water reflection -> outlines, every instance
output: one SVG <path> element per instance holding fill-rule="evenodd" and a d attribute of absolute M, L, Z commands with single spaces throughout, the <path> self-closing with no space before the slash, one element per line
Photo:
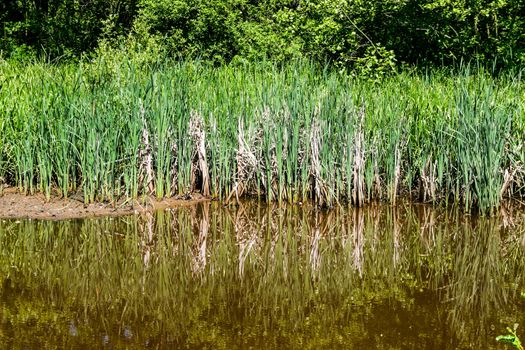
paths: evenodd
<path fill-rule="evenodd" d="M 477 218 L 424 206 L 373 206 L 357 209 L 348 208 L 320 211 L 308 206 L 271 206 L 248 203 L 225 207 L 215 203 L 204 203 L 197 206 L 132 217 L 60 222 L 30 221 L 0 223 L 0 279 L 2 283 L 0 299 L 0 347 L 36 349 L 46 347 L 170 348 L 180 346 L 188 348 L 387 348 L 416 349 L 497 348 L 494 338 L 508 323 L 523 322 L 523 307 L 515 297 L 524 286 L 523 244 L 525 225 L 522 215 L 509 209 L 492 218 Z"/>

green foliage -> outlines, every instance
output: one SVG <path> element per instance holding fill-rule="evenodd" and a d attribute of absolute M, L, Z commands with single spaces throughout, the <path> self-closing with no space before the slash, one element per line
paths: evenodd
<path fill-rule="evenodd" d="M 524 133 L 523 85 L 518 77 L 501 75 L 497 80 L 481 69 L 473 73 L 467 68 L 453 75 L 436 72 L 425 75 L 402 73 L 380 76 L 380 59 L 363 75 L 332 70 L 302 61 L 282 65 L 249 64 L 214 67 L 203 63 L 168 60 L 156 38 L 144 43 L 131 40 L 120 49 L 114 49 L 108 44 L 101 46 L 91 62 L 56 66 L 37 63 L 28 65 L 0 64 L 0 145 L 0 175 L 8 184 L 28 193 L 41 192 L 49 197 L 55 188 L 64 196 L 81 191 L 86 202 L 132 198 L 145 194 L 155 194 L 158 198 L 201 191 L 226 201 L 244 195 L 260 196 L 267 200 L 296 202 L 313 199 L 322 207 L 344 202 L 361 205 L 373 200 L 396 202 L 397 198 L 409 194 L 422 201 L 456 204 L 468 210 L 478 209 L 485 213 L 497 208 L 504 197 L 524 198 L 525 178 L 523 151 Z M 200 124 L 198 131 L 205 135 L 202 148 L 194 138 L 193 123 Z M 152 179 L 140 176 L 147 162 Z M 202 150 L 203 169 L 196 160 L 197 148 Z M 209 186 L 203 186 L 198 179 L 209 178 Z"/>
<path fill-rule="evenodd" d="M 19 60 L 37 56 L 74 58 L 86 53 L 92 53 L 101 41 L 118 46 L 124 41 L 132 40 L 143 44 L 154 40 L 172 57 L 197 58 L 219 63 L 269 60 L 277 62 L 285 62 L 291 59 L 306 58 L 322 63 L 329 62 L 342 69 L 356 68 L 357 74 L 371 74 L 374 80 L 392 71 L 395 65 L 448 65 L 463 60 L 477 60 L 487 65 L 498 58 L 498 66 L 509 67 L 525 64 L 525 0 L 378 0 L 370 2 L 359 0 L 146 0 L 94 0 L 86 2 L 79 0 L 25 0 L 1 2 L 0 7 L 0 30 L 2 34 L 0 49 L 4 55 Z"/>
<path fill-rule="evenodd" d="M 21 1 L 3 1 L 0 5 L 0 32 L 3 38 L 0 42 L 0 52 L 7 56 L 18 60 L 42 55 L 48 58 L 78 58 L 81 54 L 90 52 L 96 47 L 99 40 L 109 34 L 107 29 L 111 28 L 112 35 L 124 34 L 131 27 L 136 9 L 135 0 L 93 0 L 89 1 L 75 0 L 23 0 Z"/>
<path fill-rule="evenodd" d="M 510 334 L 505 335 L 501 335 L 496 337 L 496 341 L 503 343 L 510 344 L 514 349 L 518 350 L 522 350 L 524 349 L 519 338 L 516 333 L 517 325 L 515 325 L 513 330 L 509 327 L 507 327 L 507 332 Z"/>
<path fill-rule="evenodd" d="M 319 43 L 323 41 L 324 31 L 333 36 L 335 23 L 330 19 L 333 15 L 326 6 L 302 6 L 298 9 L 291 9 L 294 5 L 285 1 L 275 2 L 266 1 L 260 2 L 240 0 L 184 1 L 153 1 L 143 0 L 141 4 L 141 9 L 135 24 L 146 27 L 150 34 L 162 36 L 171 51 L 179 55 L 198 57 L 219 61 L 264 59 L 269 58 L 281 61 L 298 56 L 309 51 L 307 44 L 319 51 Z M 322 22 L 310 20 L 311 16 L 322 18 Z"/>
<path fill-rule="evenodd" d="M 216 62 L 267 60 L 282 62 L 296 58 L 307 57 L 320 62 L 329 61 L 344 67 L 363 64 L 365 70 L 378 65 L 381 69 L 390 68 L 392 60 L 389 53 L 385 64 L 372 61 L 384 59 L 385 49 L 378 44 L 374 44 L 357 25 L 367 15 L 360 5 L 338 1 L 299 1 L 279 0 L 252 1 L 242 0 L 180 1 L 164 0 L 160 1 L 144 0 L 140 2 L 140 9 L 135 25 L 146 30 L 149 35 L 159 37 L 171 53 L 185 57 L 197 57 Z M 355 15 L 354 7 L 359 12 Z M 353 20 L 348 17 L 358 17 Z"/>
<path fill-rule="evenodd" d="M 265 0 L 261 1 L 237 0 L 217 0 L 209 1 L 193 0 L 163 1 L 142 0 L 136 23 L 144 27 L 151 34 L 163 37 L 172 52 L 184 55 L 197 56 L 216 61 L 272 59 L 282 61 L 297 57 L 309 57 L 321 62 L 327 60 L 345 67 L 356 67 L 366 73 L 377 66 L 380 71 L 390 68 L 395 61 L 411 64 L 449 64 L 463 59 L 487 62 L 498 58 L 508 65 L 523 64 L 524 52 L 525 6 L 522 1 L 498 0 L 425 0 L 380 0 L 366 3 L 358 0 L 316 1 Z"/>
<path fill-rule="evenodd" d="M 394 52 L 391 50 L 386 50 L 384 47 L 370 46 L 366 49 L 364 56 L 356 59 L 353 72 L 358 76 L 370 79 L 377 82 L 381 80 L 386 75 L 395 71 L 396 69 L 396 60 Z"/>
<path fill-rule="evenodd" d="M 513 328 L 508 327 L 506 328 L 508 333 L 509 334 L 503 335 L 501 335 L 496 337 L 496 341 L 507 344 L 510 344 L 514 349 L 518 350 L 522 350 L 524 349 L 522 343 L 521 345 L 521 341 L 516 332 L 518 325 L 519 324 L 515 323 Z M 521 291 L 520 296 L 523 299 L 525 299 L 525 291 Z"/>

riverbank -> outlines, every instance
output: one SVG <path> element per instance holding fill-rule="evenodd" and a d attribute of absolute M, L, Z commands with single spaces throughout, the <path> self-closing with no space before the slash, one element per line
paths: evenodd
<path fill-rule="evenodd" d="M 25 195 L 12 188 L 8 188 L 0 197 L 0 219 L 26 219 L 61 220 L 78 219 L 94 217 L 112 217 L 146 213 L 167 208 L 177 208 L 195 205 L 195 204 L 210 200 L 198 194 L 184 198 L 175 197 L 159 200 L 150 196 L 145 196 L 141 199 L 129 200 L 118 200 L 112 203 L 97 203 L 85 204 L 81 196 L 72 196 L 68 198 L 62 198 L 58 196 L 52 196 L 48 199 L 43 194 Z"/>

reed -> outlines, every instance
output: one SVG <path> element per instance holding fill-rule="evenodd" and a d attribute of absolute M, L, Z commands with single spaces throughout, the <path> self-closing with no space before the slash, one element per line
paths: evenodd
<path fill-rule="evenodd" d="M 86 203 L 136 197 L 147 194 L 159 197 L 190 195 L 195 192 L 230 201 L 245 195 L 259 196 L 269 201 L 301 202 L 310 199 L 322 206 L 349 203 L 360 206 L 377 199 L 395 203 L 400 196 L 410 196 L 413 200 L 459 206 L 488 213 L 498 207 L 503 198 L 523 198 L 525 182 L 525 113 L 523 105 L 524 88 L 519 73 L 494 77 L 479 67 L 475 70 L 466 66 L 455 72 L 400 73 L 375 82 L 324 69 L 308 62 L 297 62 L 279 66 L 264 63 L 241 66 L 211 67 L 198 62 L 141 62 L 131 58 L 118 60 L 102 56 L 93 61 L 60 66 L 38 63 L 23 66 L 0 62 L 0 76 L 4 77 L 0 93 L 0 176 L 5 184 L 17 187 L 25 193 L 43 192 L 49 197 L 56 192 L 64 197 L 81 192 Z"/>

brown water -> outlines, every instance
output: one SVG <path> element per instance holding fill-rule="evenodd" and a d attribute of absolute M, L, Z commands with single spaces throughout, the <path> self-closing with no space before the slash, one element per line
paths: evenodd
<path fill-rule="evenodd" d="M 522 324 L 525 339 L 525 304 L 518 296 L 525 289 L 523 247 L 525 224 L 522 213 L 505 212 L 493 218 L 477 218 L 422 206 L 374 206 L 364 209 L 339 208 L 331 211 L 317 211 L 310 207 L 260 205 L 252 203 L 229 207 L 206 203 L 195 207 L 164 211 L 144 216 L 55 222 L 39 221 L 2 221 L 0 225 L 0 349 L 81 349 L 85 348 L 118 349 L 251 349 L 320 348 L 367 349 L 505 349 L 494 338 L 515 323 Z"/>

